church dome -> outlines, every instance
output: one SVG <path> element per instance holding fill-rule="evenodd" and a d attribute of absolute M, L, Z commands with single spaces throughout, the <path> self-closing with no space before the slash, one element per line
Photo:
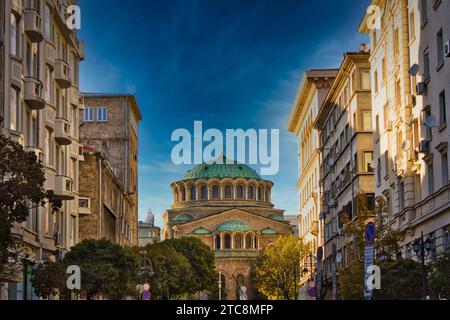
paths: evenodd
<path fill-rule="evenodd" d="M 226 178 L 236 179 L 239 178 L 249 179 L 262 180 L 260 176 L 253 169 L 246 165 L 238 163 L 237 161 L 233 161 L 233 163 L 229 164 L 230 160 L 223 157 L 221 163 L 217 163 L 217 160 L 209 163 L 205 163 L 198 165 L 189 171 L 183 179 L 184 180 L 210 179 L 215 178 L 221 179 Z"/>

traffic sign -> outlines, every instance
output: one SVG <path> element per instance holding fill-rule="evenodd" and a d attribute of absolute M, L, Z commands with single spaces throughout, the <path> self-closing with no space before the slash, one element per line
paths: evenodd
<path fill-rule="evenodd" d="M 365 256 L 364 271 L 365 275 L 364 280 L 364 286 L 365 290 L 364 291 L 364 295 L 366 299 L 371 299 L 372 295 L 372 290 L 368 289 L 367 286 L 367 280 L 370 275 L 371 274 L 367 274 L 368 267 L 372 266 L 374 263 L 374 245 L 366 245 L 365 248 Z"/>
<path fill-rule="evenodd" d="M 150 291 L 144 291 L 143 296 L 142 294 L 142 299 L 145 300 L 151 300 L 151 295 Z"/>
<path fill-rule="evenodd" d="M 375 225 L 371 222 L 370 222 L 366 225 L 365 232 L 365 240 L 369 243 L 373 243 L 373 242 L 375 238 L 376 232 Z"/>

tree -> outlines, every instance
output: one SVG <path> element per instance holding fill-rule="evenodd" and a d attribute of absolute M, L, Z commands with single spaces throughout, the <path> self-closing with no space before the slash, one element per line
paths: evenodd
<path fill-rule="evenodd" d="M 88 300 L 92 299 L 99 295 L 105 296 L 109 299 L 115 300 L 120 299 L 129 294 L 134 294 L 134 292 L 130 287 L 130 281 L 133 276 L 133 262 L 121 246 L 113 244 L 109 241 L 105 240 L 85 240 L 72 248 L 64 257 L 62 263 L 65 269 L 71 265 L 76 265 L 80 267 L 81 273 L 81 291 L 85 291 Z"/>
<path fill-rule="evenodd" d="M 400 244 L 404 237 L 404 232 L 397 229 L 393 229 L 386 218 L 388 210 L 386 199 L 378 198 L 375 204 L 371 204 L 368 198 L 365 194 L 361 193 L 355 197 L 357 217 L 351 221 L 343 217 L 343 225 L 346 237 L 352 240 L 348 246 L 348 261 L 346 266 L 340 270 L 339 283 L 341 297 L 346 300 L 353 300 L 364 299 L 364 277 L 365 273 L 364 266 L 364 250 L 366 243 L 364 236 L 365 229 L 368 222 L 371 221 L 375 224 L 376 229 L 375 242 L 375 251 L 378 253 L 383 253 L 385 257 L 391 258 L 395 257 L 400 251 Z"/>
<path fill-rule="evenodd" d="M 11 229 L 14 223 L 21 223 L 26 221 L 30 209 L 41 206 L 45 206 L 48 202 L 52 210 L 57 210 L 61 205 L 61 201 L 56 199 L 52 190 L 46 191 L 44 187 L 45 178 L 44 169 L 34 153 L 25 151 L 21 145 L 0 134 L 0 277 L 5 277 L 4 273 L 8 270 L 8 264 L 17 262 L 19 265 L 20 263 L 19 244 L 12 238 Z"/>
<path fill-rule="evenodd" d="M 442 258 L 433 262 L 430 267 L 430 272 L 429 276 L 430 284 L 430 288 L 432 291 L 435 298 L 444 299 L 450 299 L 450 254 L 447 254 Z"/>
<path fill-rule="evenodd" d="M 286 300 L 295 300 L 297 297 L 297 290 L 300 284 L 299 271 L 300 261 L 310 254 L 310 248 L 304 243 L 302 239 L 292 236 L 279 236 L 274 243 L 266 247 L 258 264 L 255 271 L 256 278 L 255 281 L 259 291 L 271 300 L 277 297 L 282 297 Z"/>
<path fill-rule="evenodd" d="M 154 271 L 154 274 L 152 278 L 152 292 L 154 299 L 167 299 L 167 300 L 180 298 L 191 290 L 189 287 L 192 282 L 193 274 L 192 269 L 193 269 L 187 258 L 182 254 L 178 252 L 172 247 L 159 242 L 158 244 L 148 245 L 144 248 L 144 251 L 135 256 L 137 260 L 144 258 L 149 258 L 152 263 Z M 142 283 L 143 279 L 137 279 L 138 283 Z M 134 250 L 142 250 L 138 248 Z"/>
<path fill-rule="evenodd" d="M 184 255 L 188 260 L 192 268 L 192 281 L 188 286 L 190 295 L 205 290 L 212 292 L 217 291 L 217 281 L 218 275 L 215 269 L 215 264 L 214 255 L 210 248 L 204 244 L 201 240 L 191 237 L 186 237 L 179 239 L 171 239 L 163 242 L 163 246 L 169 246 L 173 248 L 178 252 Z"/>
<path fill-rule="evenodd" d="M 41 264 L 33 272 L 31 281 L 36 294 L 45 299 L 49 298 L 52 295 L 65 292 L 67 288 L 65 275 L 63 267 L 61 263 L 52 262 L 48 261 Z"/>
<path fill-rule="evenodd" d="M 420 300 L 422 296 L 421 268 L 421 264 L 411 259 L 406 259 L 400 258 L 395 260 L 389 260 L 384 262 L 380 262 L 379 266 L 381 270 L 381 290 L 373 290 L 373 300 Z"/>

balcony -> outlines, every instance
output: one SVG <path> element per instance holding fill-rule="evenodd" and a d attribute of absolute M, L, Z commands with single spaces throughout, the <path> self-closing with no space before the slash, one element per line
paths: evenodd
<path fill-rule="evenodd" d="M 11 57 L 11 81 L 17 88 L 21 88 L 22 86 L 22 78 L 23 68 L 22 61 L 16 57 Z"/>
<path fill-rule="evenodd" d="M 64 61 L 56 58 L 55 63 L 55 79 L 57 82 L 61 87 L 61 88 L 66 89 L 70 88 L 72 84 L 71 82 L 69 65 Z"/>
<path fill-rule="evenodd" d="M 72 85 L 69 89 L 69 100 L 70 104 L 75 105 L 73 106 L 78 106 L 79 102 L 79 93 L 77 88 L 73 86 Z"/>
<path fill-rule="evenodd" d="M 68 121 L 64 119 L 60 118 L 56 118 L 55 123 L 55 131 L 54 136 L 55 134 L 55 140 L 61 145 L 69 145 L 71 144 L 70 131 L 70 125 Z"/>
<path fill-rule="evenodd" d="M 28 152 L 34 153 L 36 155 L 37 161 L 42 163 L 44 159 L 44 155 L 42 149 L 36 147 L 28 146 L 30 147 L 25 147 L 25 151 Z"/>
<path fill-rule="evenodd" d="M 43 109 L 45 106 L 45 101 L 42 97 L 42 92 L 43 86 L 41 81 L 31 77 L 26 77 L 24 81 L 24 99 L 27 103 L 30 108 L 31 109 L 36 110 Z"/>
<path fill-rule="evenodd" d="M 47 103 L 46 105 L 45 112 L 45 122 L 46 127 L 52 131 L 56 130 L 55 129 L 55 123 L 56 111 L 54 106 L 50 104 Z"/>
<path fill-rule="evenodd" d="M 26 9 L 25 12 L 25 31 L 30 38 L 32 42 L 37 43 L 39 43 L 43 41 L 42 22 L 41 17 L 39 13 L 33 9 Z"/>
<path fill-rule="evenodd" d="M 53 42 L 46 41 L 46 63 L 50 68 L 52 72 L 55 68 L 56 54 L 56 49 L 55 44 L 51 43 Z"/>
<path fill-rule="evenodd" d="M 75 199 L 75 195 L 73 193 L 73 180 L 69 177 L 61 175 L 56 175 L 55 178 L 55 197 L 60 200 L 65 201 L 71 200 Z"/>
<path fill-rule="evenodd" d="M 259 250 L 216 250 L 218 251 L 214 251 L 215 258 L 256 258 L 260 256 L 260 254 Z"/>

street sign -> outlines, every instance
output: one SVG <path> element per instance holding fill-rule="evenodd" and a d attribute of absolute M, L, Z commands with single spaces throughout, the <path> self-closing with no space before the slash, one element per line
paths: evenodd
<path fill-rule="evenodd" d="M 376 233 L 375 226 L 372 222 L 370 222 L 366 225 L 365 232 L 365 238 L 366 242 L 370 243 L 374 243 L 373 242 L 375 238 Z"/>
<path fill-rule="evenodd" d="M 365 248 L 365 256 L 364 271 L 365 275 L 364 280 L 364 289 L 365 287 L 364 295 L 366 299 L 371 299 L 372 295 L 372 290 L 368 289 L 367 286 L 367 279 L 369 278 L 370 274 L 367 273 L 367 268 L 373 265 L 374 265 L 374 245 L 370 244 L 372 245 L 366 245 Z"/>

